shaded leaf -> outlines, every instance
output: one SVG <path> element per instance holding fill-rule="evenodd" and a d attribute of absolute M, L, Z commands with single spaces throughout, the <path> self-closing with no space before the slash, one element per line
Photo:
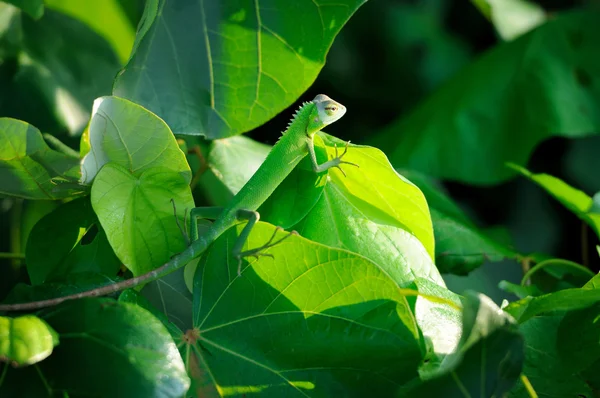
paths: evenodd
<path fill-rule="evenodd" d="M 46 7 L 56 10 L 80 20 L 107 40 L 118 55 L 121 62 L 124 63 L 128 60 L 133 44 L 135 36 L 135 26 L 132 26 L 125 13 L 121 2 L 117 0 L 106 0 L 87 2 L 82 2 L 78 0 L 45 0 Z"/>
<path fill-rule="evenodd" d="M 600 130 L 600 86 L 593 81 L 600 73 L 600 60 L 596 46 L 600 38 L 600 25 L 596 23 L 600 14 L 593 11 L 580 11 L 559 16 L 533 31 L 511 42 L 501 44 L 464 69 L 413 111 L 380 132 L 368 143 L 380 148 L 385 148 L 394 166 L 417 170 L 436 177 L 478 184 L 494 184 L 511 177 L 515 173 L 504 166 L 507 161 L 524 164 L 535 146 L 541 141 L 554 135 L 569 137 L 581 137 Z"/>
<path fill-rule="evenodd" d="M 572 363 L 568 363 L 561 359 L 556 348 L 559 343 L 557 332 L 562 315 L 544 315 L 529 319 L 518 327 L 525 338 L 525 360 L 523 372 L 528 378 L 539 398 L 572 397 L 591 397 L 595 396 L 594 392 L 582 377 L 574 373 L 572 369 Z M 512 398 L 530 398 L 531 396 L 520 381 L 508 396 Z"/>
<path fill-rule="evenodd" d="M 119 295 L 118 302 L 125 302 L 137 305 L 148 311 L 158 319 L 167 329 L 175 341 L 182 336 L 182 332 L 175 324 L 169 320 L 165 314 L 159 310 L 147 299 L 139 292 L 133 289 L 126 289 Z"/>
<path fill-rule="evenodd" d="M 448 357 L 437 370 L 426 375 L 422 384 L 400 394 L 401 396 L 456 397 L 501 397 L 509 391 L 518 379 L 524 359 L 524 342 L 512 318 L 503 312 L 486 296 L 468 291 L 463 300 L 463 330 L 460 344 L 456 352 Z"/>
<path fill-rule="evenodd" d="M 53 116 L 73 135 L 79 134 L 89 119 L 89 110 L 94 99 L 102 95 L 109 94 L 112 86 L 112 81 L 120 66 L 112 50 L 106 41 L 87 26 L 77 20 L 51 10 L 46 10 L 44 17 L 38 21 L 23 18 L 23 47 L 19 59 L 19 69 L 15 77 L 16 87 L 30 86 L 35 93 L 43 98 L 47 108 L 51 109 Z"/>
<path fill-rule="evenodd" d="M 6 362 L 10 363 L 14 366 L 21 366 L 30 365 L 42 361 L 52 353 L 54 346 L 59 345 L 58 336 L 54 330 L 43 320 L 33 315 L 25 315 L 16 318 L 4 317 L 0 317 L 0 362 Z"/>
<path fill-rule="evenodd" d="M 61 343 L 47 359 L 39 364 L 35 374 L 8 369 L 4 383 L 0 387 L 0 394 L 9 396 L 23 384 L 34 383 L 41 377 L 45 382 L 46 392 L 35 396 L 52 396 L 58 393 L 71 395 L 169 397 L 182 397 L 188 389 L 189 381 L 180 355 L 166 328 L 147 311 L 135 305 L 107 299 L 84 299 L 67 303 L 43 312 L 39 315 L 59 333 Z"/>
<path fill-rule="evenodd" d="M 600 289 L 590 288 L 581 288 L 565 289 L 552 293 L 535 297 L 528 297 L 511 303 L 503 309 L 516 318 L 519 323 L 522 323 L 533 317 L 541 314 L 562 311 L 569 311 L 587 307 L 599 301 L 600 301 Z"/>
<path fill-rule="evenodd" d="M 89 126 L 82 137 L 81 151 L 83 156 L 82 171 L 82 180 L 87 183 L 91 183 L 102 166 L 109 162 L 113 162 L 125 168 L 134 175 L 138 175 L 153 167 L 164 167 L 181 174 L 188 183 L 191 178 L 191 171 L 184 155 L 171 131 L 165 122 L 149 111 L 136 104 L 121 98 L 113 97 L 102 97 L 95 100 Z"/>
<path fill-rule="evenodd" d="M 52 179 L 61 176 L 71 179 L 77 179 L 79 175 L 79 159 L 71 157 L 50 149 L 43 139 L 39 130 L 25 122 L 9 118 L 0 118 L 0 179 L 2 183 L 0 190 L 0 195 L 13 196 L 29 199 L 42 199 L 51 200 L 69 197 L 77 195 L 81 191 L 71 190 L 58 190 Z"/>
<path fill-rule="evenodd" d="M 41 219 L 35 226 L 31 232 L 26 249 L 26 264 L 31 283 L 37 285 L 76 273 L 97 273 L 112 276 L 116 275 L 120 268 L 121 263 L 115 255 L 99 222 L 92 208 L 89 197 L 84 197 L 64 204 Z"/>
<path fill-rule="evenodd" d="M 38 19 L 42 17 L 44 13 L 44 4 L 43 0 L 2 0 L 10 4 L 12 4 L 21 9 L 34 19 Z"/>
<path fill-rule="evenodd" d="M 192 328 L 192 295 L 188 289 L 184 280 L 184 269 L 183 267 L 157 280 L 145 285 L 140 294 L 154 307 L 164 314 L 171 323 L 177 326 L 178 329 L 186 331 Z"/>
<path fill-rule="evenodd" d="M 228 137 L 248 131 L 262 124 L 290 105 L 310 86 L 325 63 L 325 58 L 334 38 L 345 23 L 364 1 L 360 0 L 340 0 L 333 3 L 319 0 L 281 1 L 268 5 L 258 2 L 200 2 L 193 0 L 155 0 L 147 3 L 143 21 L 138 32 L 132 57 L 115 82 L 114 94 L 137 102 L 161 116 L 171 127 L 176 134 L 203 135 L 211 139 Z M 302 29 L 296 24 L 302 20 Z"/>
<path fill-rule="evenodd" d="M 187 181 L 181 174 L 165 167 L 148 168 L 137 175 L 133 175 L 123 167 L 115 163 L 108 163 L 103 167 L 95 178 L 91 193 L 91 202 L 97 216 L 115 253 L 126 267 L 136 276 L 143 274 L 167 262 L 172 255 L 179 253 L 185 249 L 186 243 L 177 223 L 183 225 L 185 209 L 194 208 L 194 201 Z M 174 216 L 172 200 L 174 201 L 177 211 L 177 218 Z"/>
<path fill-rule="evenodd" d="M 547 174 L 535 174 L 530 172 L 526 169 L 515 165 L 510 165 L 511 168 L 519 172 L 523 175 L 543 188 L 547 192 L 583 221 L 591 227 L 598 237 L 600 237 L 600 214 L 594 211 L 594 201 L 590 196 L 579 190 L 570 186 L 560 179 Z"/>
<path fill-rule="evenodd" d="M 418 172 L 405 170 L 398 171 L 420 188 L 425 196 L 430 210 L 435 235 L 436 251 L 436 265 L 441 273 L 450 273 L 460 275 L 465 275 L 482 265 L 485 261 L 494 262 L 501 261 L 506 258 L 518 258 L 519 254 L 509 247 L 491 238 L 478 228 L 450 198 L 443 192 L 443 188 L 432 179 Z"/>

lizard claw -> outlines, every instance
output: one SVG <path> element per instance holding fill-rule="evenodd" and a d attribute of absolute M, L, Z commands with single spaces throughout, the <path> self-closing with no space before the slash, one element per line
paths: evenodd
<path fill-rule="evenodd" d="M 338 168 L 344 176 L 344 177 L 348 177 L 344 171 L 340 166 L 342 164 L 346 164 L 354 166 L 359 167 L 359 165 L 352 162 L 350 162 L 342 160 L 342 158 L 346 155 L 350 141 L 347 141 L 344 150 L 341 155 L 339 155 L 337 146 L 338 145 L 334 144 L 335 153 L 335 157 L 334 160 L 337 160 L 337 164 L 334 167 Z"/>

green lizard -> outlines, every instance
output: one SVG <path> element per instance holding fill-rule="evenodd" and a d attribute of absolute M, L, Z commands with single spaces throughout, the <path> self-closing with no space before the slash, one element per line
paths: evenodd
<path fill-rule="evenodd" d="M 232 200 L 226 208 L 195 208 L 190 213 L 192 240 L 187 249 L 172 258 L 169 262 L 154 270 L 140 276 L 72 295 L 46 300 L 28 303 L 0 305 L 0 311 L 15 311 L 36 309 L 56 305 L 67 300 L 105 295 L 158 279 L 173 271 L 182 267 L 206 251 L 209 246 L 222 234 L 240 220 L 248 220 L 234 246 L 233 255 L 239 259 L 238 275 L 241 274 L 241 257 L 268 255 L 261 251 L 277 244 L 287 237 L 274 241 L 275 235 L 263 246 L 245 252 L 241 250 L 253 227 L 259 219 L 258 208 L 275 190 L 305 156 L 309 155 L 315 172 L 320 173 L 334 167 L 340 168 L 340 164 L 358 165 L 342 160 L 347 151 L 348 145 L 339 157 L 336 149 L 336 158 L 319 165 L 316 158 L 313 139 L 316 132 L 341 118 L 347 112 L 345 107 L 325 95 L 319 94 L 310 102 L 304 103 L 295 114 L 286 130 L 257 171 Z M 197 218 L 215 219 L 215 221 L 202 236 L 197 236 Z"/>

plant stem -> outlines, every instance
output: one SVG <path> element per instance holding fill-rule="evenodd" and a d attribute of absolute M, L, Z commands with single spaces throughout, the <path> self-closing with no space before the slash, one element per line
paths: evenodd
<path fill-rule="evenodd" d="M 538 398 L 538 396 L 527 377 L 524 373 L 521 373 L 520 377 L 523 384 L 525 388 L 528 393 L 530 398 Z"/>
<path fill-rule="evenodd" d="M 538 271 L 550 265 L 560 265 L 576 269 L 593 277 L 595 275 L 592 271 L 585 267 L 572 261 L 560 259 L 550 259 L 541 262 L 537 264 L 528 271 L 523 277 L 521 282 L 521 286 L 525 286 L 529 279 Z"/>

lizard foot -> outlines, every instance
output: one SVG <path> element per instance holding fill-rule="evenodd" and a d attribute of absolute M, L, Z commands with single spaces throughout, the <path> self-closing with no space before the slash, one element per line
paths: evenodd
<path fill-rule="evenodd" d="M 359 165 L 351 162 L 341 160 L 346 155 L 350 141 L 347 141 L 343 153 L 340 155 L 338 155 L 338 150 L 337 145 L 334 144 L 335 153 L 336 157 L 331 160 L 336 163 L 331 167 L 335 167 L 339 169 L 344 176 L 344 177 L 348 177 L 344 171 L 340 166 L 342 164 L 346 164 L 351 165 L 357 167 L 359 167 Z"/>
<path fill-rule="evenodd" d="M 265 253 L 264 251 L 280 243 L 286 239 L 293 235 L 298 235 L 297 231 L 292 231 L 287 234 L 283 237 L 279 239 L 275 239 L 277 232 L 282 231 L 284 229 L 278 226 L 269 240 L 263 245 L 259 247 L 249 250 L 242 252 L 235 256 L 238 260 L 238 276 L 241 276 L 242 258 L 247 257 L 253 257 L 257 259 L 257 260 L 261 257 L 269 257 L 274 259 L 273 255 L 269 253 Z"/>

